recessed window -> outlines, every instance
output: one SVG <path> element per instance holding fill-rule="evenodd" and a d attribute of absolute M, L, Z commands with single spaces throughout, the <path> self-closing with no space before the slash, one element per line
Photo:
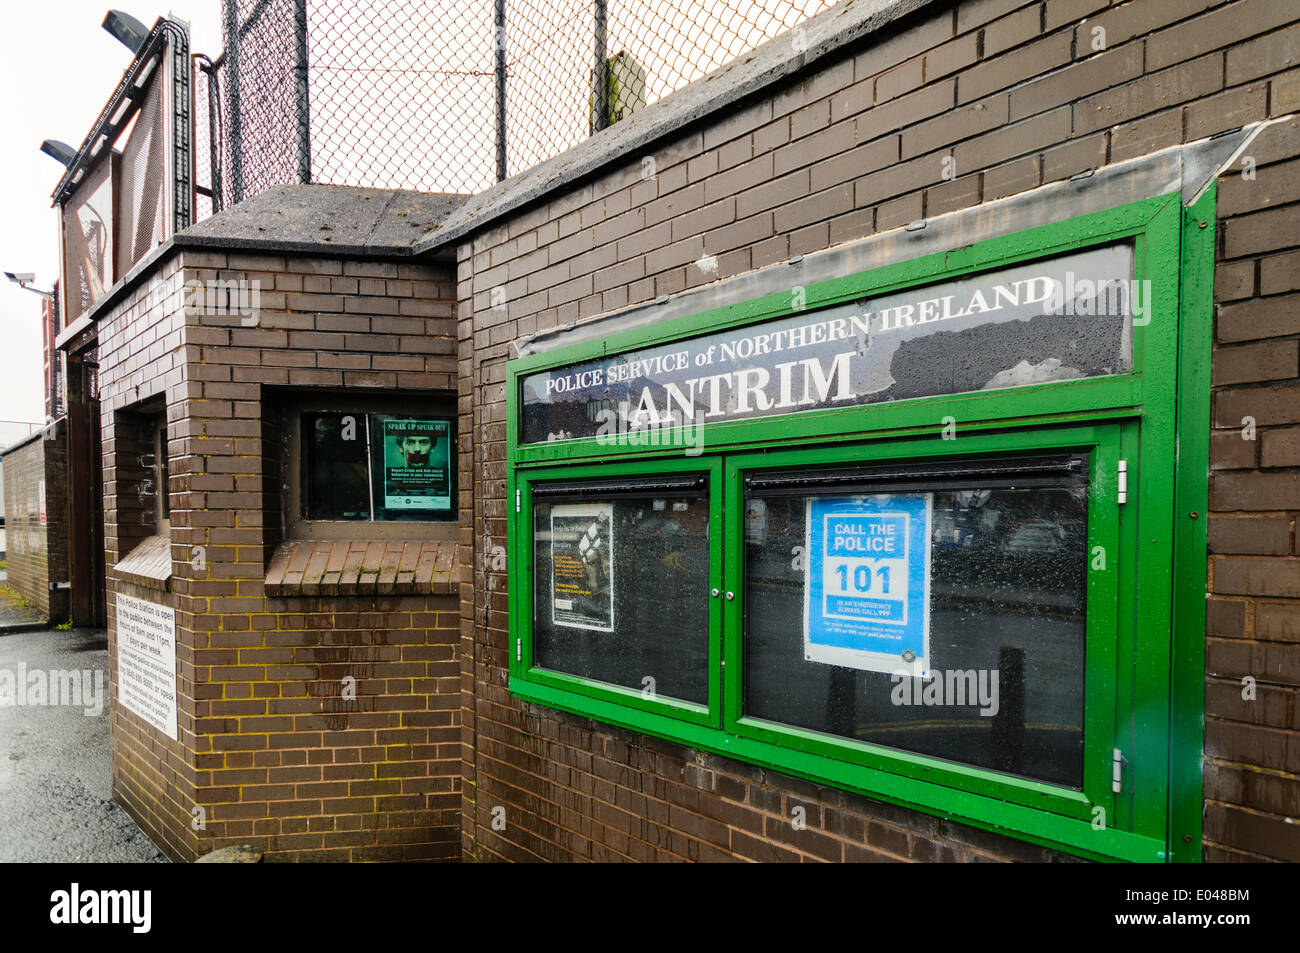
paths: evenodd
<path fill-rule="evenodd" d="M 338 392 L 308 393 L 283 391 L 273 392 L 263 424 L 267 472 L 275 472 L 279 493 L 266 496 L 264 518 L 268 527 L 278 527 L 277 542 L 299 539 L 453 540 L 458 517 L 455 399 L 449 394 L 362 395 Z"/>
<path fill-rule="evenodd" d="M 452 434 L 452 420 L 428 415 L 330 412 L 304 414 L 301 419 L 305 469 L 302 517 L 309 520 L 353 521 L 442 520 L 454 518 Z"/>
<path fill-rule="evenodd" d="M 115 575 L 140 585 L 166 589 L 172 568 L 170 534 L 169 451 L 166 408 L 160 397 L 114 413 L 112 459 L 117 496 L 118 520 L 116 528 L 117 556 L 113 569 Z"/>

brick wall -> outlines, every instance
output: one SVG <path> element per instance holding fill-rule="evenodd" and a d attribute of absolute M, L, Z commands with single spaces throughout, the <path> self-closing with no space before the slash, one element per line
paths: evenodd
<path fill-rule="evenodd" d="M 178 259 L 164 261 L 159 272 L 114 309 L 98 328 L 99 381 L 103 462 L 103 504 L 107 602 L 110 697 L 110 751 L 114 799 L 124 806 L 156 844 L 173 858 L 187 858 L 196 853 L 197 839 L 189 824 L 197 800 L 192 728 L 187 734 L 183 718 L 179 740 L 173 741 L 118 704 L 115 596 L 122 594 L 175 607 L 173 594 L 115 579 L 111 568 L 154 531 L 151 508 L 143 503 L 145 470 L 141 458 L 145 445 L 140 408 L 179 401 L 184 378 L 183 313 L 181 302 L 183 276 Z M 194 642 L 184 630 L 178 614 L 177 639 L 178 709 L 193 705 L 196 694 L 193 667 L 185 665 Z"/>
<path fill-rule="evenodd" d="M 1215 280 L 1217 320 L 1213 370 L 1214 416 L 1211 438 L 1210 597 L 1207 603 L 1207 689 L 1206 694 L 1205 839 L 1210 860 L 1300 859 L 1300 838 L 1293 820 L 1300 815 L 1300 545 L 1295 526 L 1300 509 L 1300 293 L 1300 121 L 1267 128 L 1247 150 L 1256 178 L 1229 177 L 1221 183 L 1219 206 L 1221 237 Z M 1253 700 L 1246 699 L 1245 678 L 1255 679 Z M 1293 56 L 1300 54 L 1300 36 L 1292 39 Z"/>
<path fill-rule="evenodd" d="M 4 484 L 7 582 L 53 624 L 65 621 L 68 611 L 68 589 L 50 590 L 50 583 L 66 582 L 69 578 L 68 533 L 64 519 L 67 509 L 67 443 L 66 422 L 62 418 L 36 437 L 6 451 L 4 455 Z M 40 500 L 42 482 L 44 486 L 45 501 Z M 45 513 L 45 522 L 40 521 L 42 507 Z"/>
<path fill-rule="evenodd" d="M 115 701 L 111 736 L 114 796 L 170 857 L 186 860 L 226 844 L 254 843 L 275 860 L 447 859 L 459 855 L 459 714 L 458 609 L 453 589 L 397 587 L 344 596 L 322 586 L 269 597 L 264 582 L 274 547 L 282 540 L 277 413 L 286 396 L 312 388 L 366 395 L 448 393 L 454 386 L 454 297 L 447 265 L 186 252 L 172 255 L 100 321 L 98 345 L 104 456 L 105 540 L 109 595 L 110 683 L 117 683 L 115 598 L 120 593 L 170 605 L 176 610 L 179 738 L 173 742 Z M 113 566 L 156 527 L 141 494 L 141 415 L 164 405 L 169 439 L 172 573 L 169 591 L 114 577 Z M 261 313 L 211 313 L 187 300 L 186 282 L 258 281 Z M 356 700 L 343 698 L 343 679 L 355 677 Z"/>
<path fill-rule="evenodd" d="M 1022 859 L 1049 856 L 1023 844 L 519 702 L 506 691 L 506 583 L 489 556 L 505 542 L 505 364 L 518 337 L 642 302 L 938 214 L 980 204 L 1083 171 L 1300 109 L 1300 7 L 1270 0 L 1136 0 L 1108 5 L 1104 0 L 979 0 L 923 12 L 847 55 L 644 154 L 629 155 L 596 178 L 569 188 L 462 243 L 458 253 L 462 487 L 473 489 L 462 590 L 463 737 L 465 744 L 464 849 L 467 857 L 514 859 Z M 1294 693 L 1300 681 L 1300 568 L 1296 532 L 1300 406 L 1297 349 L 1297 127 L 1293 121 L 1269 129 L 1253 147 L 1257 178 L 1241 181 L 1236 168 L 1223 179 L 1214 362 L 1215 388 L 1206 743 L 1206 857 L 1300 859 L 1300 843 L 1286 819 L 1300 803 L 1300 718 Z M 1259 701 L 1246 706 L 1234 697 L 1246 672 L 1259 680 Z M 796 802 L 808 809 L 809 829 L 795 833 L 786 820 Z M 1247 414 L 1259 425 L 1254 442 L 1235 434 Z M 507 828 L 493 830 L 492 809 L 506 807 Z M 492 288 L 504 288 L 506 308 L 493 310 Z"/>

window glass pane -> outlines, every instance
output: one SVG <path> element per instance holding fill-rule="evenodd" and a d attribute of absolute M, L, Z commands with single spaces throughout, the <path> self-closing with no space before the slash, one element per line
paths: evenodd
<path fill-rule="evenodd" d="M 455 520 L 453 429 L 451 420 L 431 416 L 370 414 L 370 429 L 373 491 L 376 520 Z"/>
<path fill-rule="evenodd" d="M 1000 477 L 983 486 L 957 477 L 901 492 L 872 493 L 812 487 L 805 491 L 754 490 L 746 498 L 744 618 L 744 713 L 758 718 L 1078 788 L 1082 786 L 1087 488 L 1083 474 L 1025 480 Z M 873 656 L 851 652 L 855 638 L 865 645 L 871 632 L 903 631 L 905 618 L 928 619 L 928 679 L 907 674 L 907 648 L 895 664 L 859 660 Z M 902 542 L 912 532 L 907 548 L 918 548 L 915 564 L 874 552 Z M 824 513 L 830 537 L 819 538 L 816 524 Z"/>
<path fill-rule="evenodd" d="M 709 612 L 709 506 L 704 490 L 667 489 L 640 494 L 599 492 L 556 497 L 536 495 L 534 505 L 534 659 L 539 667 L 675 699 L 707 704 Z"/>
<path fill-rule="evenodd" d="M 305 479 L 303 501 L 304 518 L 312 520 L 370 520 L 370 503 L 367 474 L 366 422 L 364 414 L 314 413 L 302 416 Z"/>

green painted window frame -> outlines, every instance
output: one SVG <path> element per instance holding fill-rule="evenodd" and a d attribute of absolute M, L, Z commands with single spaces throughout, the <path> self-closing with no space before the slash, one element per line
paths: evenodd
<path fill-rule="evenodd" d="M 531 612 L 510 615 L 517 625 L 518 650 L 532 684 L 586 698 L 622 705 L 639 712 L 657 713 L 695 724 L 718 727 L 719 721 L 722 612 L 719 600 L 710 598 L 709 604 L 708 656 L 709 660 L 708 701 L 706 705 L 644 693 L 639 689 L 623 687 L 537 667 L 533 663 L 533 620 Z M 652 478 L 656 476 L 702 473 L 708 478 L 710 572 L 705 589 L 719 588 L 722 584 L 723 536 L 714 530 L 723 520 L 722 463 L 720 458 L 674 458 L 642 461 L 612 470 L 607 466 L 566 466 L 558 471 L 528 473 L 518 483 L 521 511 L 530 517 L 514 531 L 520 535 L 518 545 L 527 549 L 531 557 L 521 564 L 527 577 L 528 606 L 532 606 L 533 580 L 533 539 L 532 503 L 534 486 L 548 483 L 568 483 L 596 478 Z"/>
<path fill-rule="evenodd" d="M 724 728 L 730 733 L 916 779 L 979 790 L 992 797 L 1091 821 L 1093 807 L 1101 805 L 1111 818 L 1116 809 L 1111 791 L 1110 744 L 1100 745 L 1098 737 L 1114 735 L 1116 647 L 1123 637 L 1132 637 L 1119 614 L 1086 610 L 1086 693 L 1084 787 L 1079 791 L 962 764 L 748 717 L 743 714 L 743 525 L 734 519 L 724 524 L 727 578 L 739 581 L 738 598 L 726 603 L 725 656 L 732 664 L 726 668 L 724 683 Z M 1132 524 L 1121 527 L 1123 513 L 1116 496 L 1116 468 L 1123 455 L 1123 430 L 1133 430 L 1133 421 L 979 434 L 956 440 L 917 438 L 826 449 L 812 448 L 731 456 L 726 458 L 727 502 L 731 508 L 744 506 L 743 476 L 748 473 L 804 467 L 812 477 L 820 470 L 879 462 L 931 462 L 948 457 L 965 459 L 1032 453 L 1084 451 L 1089 454 L 1088 554 L 1097 546 L 1120 558 L 1108 560 L 1106 571 L 1085 573 L 1087 606 L 1116 605 L 1117 566 L 1131 559 L 1135 540 Z"/>
<path fill-rule="evenodd" d="M 509 691 L 520 698 L 1095 859 L 1143 861 L 1199 861 L 1204 661 L 1205 513 L 1208 481 L 1209 369 L 1215 194 L 1214 186 L 1188 210 L 1175 192 L 807 286 L 804 311 L 1120 241 L 1133 241 L 1135 279 L 1151 279 L 1150 320 L 1133 329 L 1133 370 L 1126 374 L 703 425 L 704 454 L 684 458 L 680 446 L 613 446 L 588 438 L 520 445 L 521 378 L 538 371 L 793 314 L 791 294 L 772 294 L 703 313 L 515 359 L 507 364 L 507 429 L 510 652 Z M 1111 665 L 1110 686 L 1098 694 L 1090 683 L 1085 718 L 1085 784 L 1082 792 L 859 742 L 741 717 L 741 601 L 715 601 L 710 623 L 709 706 L 642 698 L 641 693 L 538 669 L 532 666 L 532 487 L 539 482 L 684 471 L 709 473 L 711 587 L 741 591 L 741 474 L 744 468 L 860 462 L 865 447 L 876 460 L 1080 447 L 1091 448 L 1089 546 L 1112 544 L 1119 555 L 1103 573 L 1089 572 L 1088 669 Z M 1129 460 L 1129 504 L 1114 504 L 1114 461 Z M 1116 796 L 1108 787 L 1112 747 L 1125 753 L 1123 788 Z M 1093 617 L 1093 598 L 1110 600 L 1116 608 L 1111 638 L 1098 635 L 1112 620 Z M 942 425 L 949 416 L 958 422 L 959 439 L 943 441 Z"/>

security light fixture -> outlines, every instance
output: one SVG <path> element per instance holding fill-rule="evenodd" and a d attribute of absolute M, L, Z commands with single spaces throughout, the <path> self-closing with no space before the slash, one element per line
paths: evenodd
<path fill-rule="evenodd" d="M 58 161 L 66 167 L 70 165 L 76 158 L 77 152 L 73 147 L 59 140 L 46 139 L 42 142 L 40 147 L 41 151 Z"/>
<path fill-rule="evenodd" d="M 140 48 L 149 35 L 149 30 L 143 23 L 121 10 L 110 10 L 106 15 L 102 25 L 105 30 L 134 53 L 138 52 Z"/>

